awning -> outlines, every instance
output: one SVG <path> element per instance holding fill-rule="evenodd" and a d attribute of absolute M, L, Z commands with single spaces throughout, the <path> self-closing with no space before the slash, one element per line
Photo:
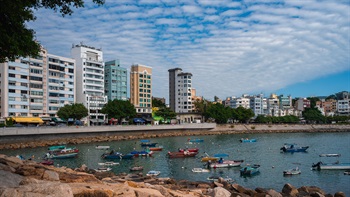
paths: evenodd
<path fill-rule="evenodd" d="M 41 118 L 37 117 L 12 117 L 13 120 L 17 123 L 44 123 L 44 122 Z"/>

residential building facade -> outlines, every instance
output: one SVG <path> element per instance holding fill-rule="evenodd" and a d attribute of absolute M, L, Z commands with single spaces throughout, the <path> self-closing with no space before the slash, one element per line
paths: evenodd
<path fill-rule="evenodd" d="M 105 90 L 105 95 L 107 96 L 108 100 L 115 100 L 113 99 L 122 100 L 127 100 L 127 69 L 122 67 L 120 67 L 120 63 L 119 60 L 111 60 L 113 61 L 109 61 L 105 62 L 105 74 L 104 72 L 105 78 L 104 86 Z"/>
<path fill-rule="evenodd" d="M 71 50 L 71 54 L 76 63 L 76 103 L 82 103 L 88 110 L 88 116 L 86 120 L 84 120 L 88 125 L 95 124 L 102 124 L 106 122 L 106 115 L 100 112 L 103 107 L 107 102 L 107 97 L 104 93 L 104 70 L 103 53 L 101 49 L 97 49 L 93 47 L 88 46 L 81 44 L 73 45 Z"/>
<path fill-rule="evenodd" d="M 179 113 L 188 113 L 193 111 L 192 92 L 192 74 L 183 72 L 181 68 L 173 68 L 175 69 L 170 69 L 168 70 L 169 74 L 169 103 L 170 107 L 174 112 Z"/>
<path fill-rule="evenodd" d="M 264 114 L 263 109 L 263 94 L 261 94 L 257 95 L 248 97 L 250 98 L 250 109 L 252 109 L 255 115 L 256 118 L 258 115 L 262 115 Z"/>
<path fill-rule="evenodd" d="M 310 108 L 311 104 L 310 100 L 309 100 L 305 98 L 299 98 L 295 103 L 295 108 L 300 111 L 304 111 L 305 108 Z"/>
<path fill-rule="evenodd" d="M 131 66 L 130 77 L 130 101 L 134 106 L 138 115 L 140 116 L 147 117 L 151 117 L 152 111 L 152 69 L 151 67 L 139 64 L 135 64 Z"/>

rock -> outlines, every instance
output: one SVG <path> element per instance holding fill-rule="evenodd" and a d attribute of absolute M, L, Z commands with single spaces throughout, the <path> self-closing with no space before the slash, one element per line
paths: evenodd
<path fill-rule="evenodd" d="M 50 170 L 45 170 L 43 175 L 43 179 L 53 181 L 58 181 L 60 180 L 59 177 L 58 173 Z"/>
<path fill-rule="evenodd" d="M 163 195 L 165 196 L 169 196 L 170 195 L 168 191 L 169 190 L 164 187 L 160 185 L 149 185 L 148 188 L 154 189 L 158 191 Z"/>
<path fill-rule="evenodd" d="M 267 193 L 267 190 L 263 188 L 262 188 L 259 187 L 254 190 L 258 193 Z"/>
<path fill-rule="evenodd" d="M 272 189 L 268 190 L 267 189 L 267 194 L 268 194 L 272 197 L 281 197 L 284 196 L 280 193 L 279 193 L 276 191 Z"/>
<path fill-rule="evenodd" d="M 132 188 L 132 190 L 134 190 L 137 197 L 150 197 L 148 196 L 157 197 L 164 197 L 158 190 L 147 188 Z"/>
<path fill-rule="evenodd" d="M 313 197 L 326 197 L 324 195 L 318 192 L 313 192 L 315 193 L 311 193 L 310 196 Z"/>
<path fill-rule="evenodd" d="M 310 194 L 318 192 L 319 193 L 323 195 L 325 195 L 325 192 L 323 190 L 318 187 L 314 186 L 304 186 L 299 189 L 303 188 L 304 190 L 304 187 L 309 194 Z"/>
<path fill-rule="evenodd" d="M 346 197 L 345 193 L 341 192 L 336 192 L 334 195 L 334 197 Z"/>
<path fill-rule="evenodd" d="M 222 187 L 225 186 L 221 183 L 214 181 L 215 188 L 216 187 Z"/>
<path fill-rule="evenodd" d="M 227 190 L 221 187 L 216 187 L 209 193 L 208 194 L 209 196 L 216 197 L 230 197 L 231 195 L 231 193 Z"/>
<path fill-rule="evenodd" d="M 14 173 L 16 170 L 12 167 L 8 165 L 6 165 L 2 163 L 0 163 L 0 170 L 9 171 Z"/>
<path fill-rule="evenodd" d="M 250 196 L 252 196 L 256 193 L 257 193 L 256 191 L 249 189 L 243 187 L 237 184 L 232 184 L 232 186 L 233 190 L 238 192 L 241 193 L 246 194 Z"/>
<path fill-rule="evenodd" d="M 285 184 L 282 190 L 282 193 L 286 195 L 292 196 L 293 197 L 297 196 L 299 192 L 295 187 L 290 184 L 286 183 L 288 184 Z"/>
<path fill-rule="evenodd" d="M 23 176 L 12 173 L 8 171 L 0 170 L 0 188 L 13 187 L 17 187 L 21 184 L 20 183 L 24 178 Z"/>

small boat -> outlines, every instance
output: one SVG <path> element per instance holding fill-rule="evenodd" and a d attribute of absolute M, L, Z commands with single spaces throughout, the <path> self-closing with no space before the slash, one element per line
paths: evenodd
<path fill-rule="evenodd" d="M 111 168 L 107 167 L 109 168 L 102 167 L 100 168 L 95 169 L 96 172 L 105 172 L 110 171 L 113 169 Z"/>
<path fill-rule="evenodd" d="M 202 139 L 197 138 L 193 139 L 190 139 L 189 137 L 188 142 L 196 142 L 194 143 L 204 142 L 204 140 Z"/>
<path fill-rule="evenodd" d="M 119 163 L 117 162 L 106 162 L 102 163 L 98 163 L 98 165 L 106 166 L 110 166 L 119 165 Z"/>
<path fill-rule="evenodd" d="M 156 171 L 152 170 L 153 171 L 150 171 L 145 175 L 150 176 L 158 176 L 161 172 L 160 171 Z"/>
<path fill-rule="evenodd" d="M 240 142 L 255 142 L 258 140 L 254 139 L 242 138 L 241 137 Z"/>
<path fill-rule="evenodd" d="M 53 151 L 49 151 L 49 153 L 54 154 L 61 154 L 74 153 L 78 153 L 79 151 L 79 149 L 75 148 L 63 148 L 65 149 L 61 149 Z"/>
<path fill-rule="evenodd" d="M 143 166 L 135 166 L 131 168 L 130 167 L 130 171 L 142 171 L 143 170 Z"/>
<path fill-rule="evenodd" d="M 40 164 L 47 165 L 54 165 L 54 161 L 50 160 L 44 160 L 40 162 Z"/>
<path fill-rule="evenodd" d="M 231 183 L 235 181 L 233 179 L 228 177 L 224 178 L 218 176 L 211 176 L 206 179 L 208 180 L 218 182 L 220 178 L 221 178 L 225 181 L 229 183 Z"/>
<path fill-rule="evenodd" d="M 57 159 L 61 159 L 72 158 L 76 157 L 78 153 L 76 152 L 72 152 L 74 153 L 59 154 L 52 153 L 48 153 L 46 154 L 46 158 Z"/>
<path fill-rule="evenodd" d="M 104 146 L 98 145 L 94 148 L 101 150 L 107 150 L 111 147 L 109 146 Z"/>
<path fill-rule="evenodd" d="M 309 147 L 310 146 L 299 147 L 295 145 L 297 144 L 289 144 L 285 143 L 283 147 L 280 148 L 280 150 L 282 150 L 284 152 L 306 152 L 306 151 Z"/>
<path fill-rule="evenodd" d="M 197 152 L 200 150 L 197 148 L 189 148 L 183 149 L 179 148 L 179 152 L 185 152 L 183 151 L 193 152 Z"/>
<path fill-rule="evenodd" d="M 190 152 L 184 151 L 186 152 L 168 152 L 168 154 L 166 154 L 170 157 L 168 158 L 183 158 L 190 157 L 194 157 L 199 153 L 197 152 Z"/>
<path fill-rule="evenodd" d="M 192 172 L 199 172 L 197 173 L 202 172 L 210 172 L 210 170 L 201 168 L 194 168 L 193 167 Z"/>
<path fill-rule="evenodd" d="M 136 157 L 147 156 L 145 157 L 152 156 L 153 152 L 154 151 L 135 151 L 137 150 L 130 152 L 130 154 L 134 155 Z"/>
<path fill-rule="evenodd" d="M 160 147 L 149 147 L 149 150 L 152 151 L 162 151 L 163 150 L 163 146 L 158 146 Z"/>
<path fill-rule="evenodd" d="M 315 170 L 350 170 L 350 163 L 341 163 L 337 162 L 333 163 L 327 163 L 319 162 L 317 163 L 312 165 L 312 169 Z"/>
<path fill-rule="evenodd" d="M 285 170 L 283 171 L 283 175 L 294 175 L 301 174 L 301 172 L 297 166 L 296 168 L 292 169 Z"/>
<path fill-rule="evenodd" d="M 243 176 L 248 176 L 255 175 L 259 173 L 259 169 L 260 165 L 255 165 L 251 166 L 247 166 L 240 169 L 240 175 Z"/>
<path fill-rule="evenodd" d="M 159 143 L 153 143 L 149 141 L 151 140 L 141 140 L 141 144 L 139 145 L 143 146 L 154 147 Z"/>
<path fill-rule="evenodd" d="M 339 157 L 342 155 L 340 154 L 320 154 L 319 157 Z"/>
<path fill-rule="evenodd" d="M 50 151 L 55 151 L 64 149 L 67 147 L 64 145 L 59 145 L 55 146 L 51 146 L 47 149 Z"/>
<path fill-rule="evenodd" d="M 205 157 L 204 157 L 200 160 L 203 162 L 208 162 L 209 161 L 214 162 L 218 161 L 219 158 L 217 157 L 211 157 L 207 156 Z"/>
<path fill-rule="evenodd" d="M 135 156 L 132 154 L 127 154 L 125 155 L 119 152 L 116 152 L 112 150 L 110 153 L 105 153 L 101 155 L 102 158 L 107 159 L 131 159 Z"/>
<path fill-rule="evenodd" d="M 344 171 L 344 175 L 350 175 L 350 170 L 346 170 L 348 171 Z"/>
<path fill-rule="evenodd" d="M 210 164 L 210 167 L 213 168 L 221 168 L 234 167 L 238 167 L 245 161 L 243 160 L 226 160 L 222 162 L 223 163 L 218 162 Z"/>

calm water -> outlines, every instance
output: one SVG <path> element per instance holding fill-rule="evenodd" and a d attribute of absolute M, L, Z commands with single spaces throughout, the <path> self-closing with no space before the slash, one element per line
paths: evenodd
<path fill-rule="evenodd" d="M 144 166 L 144 173 L 150 170 L 157 170 L 161 171 L 160 177 L 167 177 L 197 181 L 206 181 L 207 177 L 214 175 L 226 176 L 234 179 L 236 183 L 248 188 L 255 189 L 256 187 L 273 188 L 280 193 L 285 183 L 289 183 L 297 187 L 305 185 L 310 186 L 317 186 L 329 193 L 333 194 L 338 191 L 343 191 L 350 197 L 350 176 L 343 174 L 344 170 L 312 171 L 310 166 L 318 161 L 331 162 L 337 161 L 350 163 L 350 132 L 344 133 L 312 133 L 268 134 L 246 134 L 207 136 L 200 136 L 204 141 L 203 143 L 190 145 L 186 144 L 188 137 L 180 137 L 162 138 L 150 139 L 154 142 L 157 142 L 164 147 L 163 151 L 154 153 L 153 157 L 118 161 L 121 165 L 113 167 L 113 172 L 117 173 L 124 172 L 129 172 L 129 167 L 139 165 Z M 77 158 L 58 160 L 55 161 L 55 165 L 64 166 L 75 168 L 85 164 L 90 168 L 97 168 L 99 162 L 105 162 L 100 156 L 105 150 L 95 150 L 95 145 L 109 145 L 113 148 L 123 153 L 131 152 L 134 148 L 137 150 L 142 150 L 139 140 L 123 141 L 97 143 L 76 145 L 80 152 Z M 260 164 L 260 174 L 252 177 L 241 177 L 239 173 L 239 167 L 217 169 L 213 169 L 208 173 L 194 173 L 190 170 L 195 167 L 203 167 L 204 163 L 200 162 L 200 157 L 205 152 L 211 155 L 218 153 L 226 153 L 230 156 L 224 159 L 242 159 L 245 161 L 242 166 L 249 164 Z M 39 148 L 16 150 L 0 150 L 0 154 L 13 155 L 20 154 L 28 159 L 32 154 L 38 162 L 45 153 L 48 147 L 39 147 Z M 186 158 L 168 159 L 165 154 L 169 151 L 175 151 L 179 148 L 187 147 L 198 147 L 200 151 L 196 158 Z M 297 143 L 303 146 L 310 146 L 307 153 L 281 153 L 280 150 L 284 143 Z M 303 172 L 299 175 L 289 176 L 283 176 L 283 170 L 290 169 L 290 168 L 298 167 Z M 324 153 L 337 153 L 341 154 L 341 158 L 320 158 L 319 155 Z M 243 137 L 254 138 L 258 140 L 256 143 L 240 143 L 239 139 Z"/>

